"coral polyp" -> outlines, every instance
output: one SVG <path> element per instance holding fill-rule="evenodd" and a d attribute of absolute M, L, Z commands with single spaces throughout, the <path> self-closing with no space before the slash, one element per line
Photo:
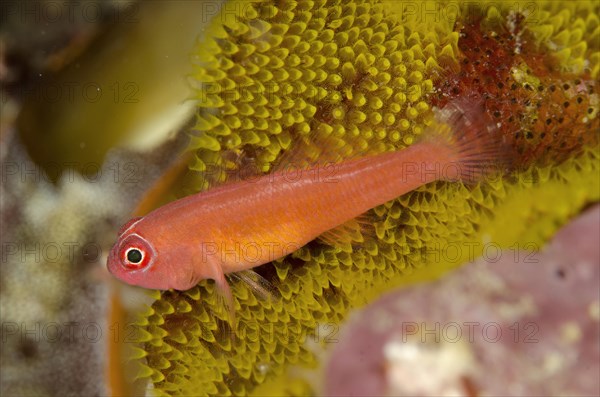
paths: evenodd
<path fill-rule="evenodd" d="M 457 97 L 476 95 L 484 98 L 486 108 L 506 137 L 517 149 L 521 156 L 519 167 L 525 167 L 532 164 L 543 166 L 557 163 L 578 153 L 585 146 L 592 146 L 598 143 L 600 120 L 597 116 L 600 103 L 597 80 L 598 69 L 591 70 L 583 61 L 587 44 L 583 37 L 584 30 L 588 32 L 598 21 L 588 15 L 588 24 L 580 22 L 573 32 L 560 31 L 561 25 L 556 26 L 549 24 L 527 30 L 527 20 L 519 14 L 511 14 L 510 22 L 496 18 L 489 20 L 471 20 L 457 26 L 460 36 L 458 61 L 460 65 L 460 72 L 445 71 L 438 87 L 438 95 L 432 98 L 432 104 L 443 107 L 447 101 Z M 555 31 L 564 41 L 542 42 L 540 35 Z M 568 9 L 560 13 L 562 21 L 569 20 L 571 15 Z M 576 58 L 565 57 L 565 51 Z M 559 53 L 553 52 L 550 48 L 560 49 Z M 550 17 L 546 11 L 541 17 Z"/>
<path fill-rule="evenodd" d="M 448 18 L 407 18 L 402 2 L 367 0 L 228 2 L 199 43 L 194 59 L 198 113 L 190 147 L 193 192 L 221 182 L 226 174 L 209 172 L 214 167 L 235 171 L 249 163 L 265 173 L 289 150 L 299 150 L 301 158 L 316 160 L 324 153 L 319 141 L 336 142 L 341 158 L 360 153 L 399 150 L 412 144 L 430 126 L 433 106 L 443 107 L 452 98 L 474 95 L 484 97 L 486 110 L 521 156 L 520 165 L 510 176 L 472 185 L 444 182 L 429 184 L 369 212 L 374 233 L 347 247 L 311 243 L 285 258 L 257 269 L 276 288 L 278 300 L 259 300 L 244 283 L 232 283 L 239 320 L 234 339 L 209 282 L 185 292 L 162 292 L 140 322 L 139 377 L 149 378 L 158 394 L 244 395 L 261 385 L 276 395 L 307 393 L 304 382 L 291 382 L 290 366 L 316 367 L 320 361 L 312 348 L 326 348 L 326 339 L 308 337 L 326 325 L 339 324 L 351 308 L 360 307 L 387 290 L 419 278 L 432 278 L 481 254 L 483 241 L 493 241 L 504 247 L 525 242 L 543 244 L 556 229 L 588 203 L 600 197 L 598 177 L 598 112 L 597 79 L 600 59 L 598 5 L 592 2 L 532 2 L 537 14 L 481 3 L 460 3 L 456 21 Z M 451 258 L 443 253 L 448 244 L 467 247 Z M 479 17 L 465 18 L 469 13 L 475 7 Z"/>

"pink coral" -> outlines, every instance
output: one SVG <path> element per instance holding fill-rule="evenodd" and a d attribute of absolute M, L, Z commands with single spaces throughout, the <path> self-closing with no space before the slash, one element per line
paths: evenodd
<path fill-rule="evenodd" d="M 600 206 L 595 206 L 556 234 L 551 243 L 541 252 L 503 251 L 500 258 L 493 263 L 482 260 L 464 267 L 440 281 L 401 290 L 387 295 L 353 318 L 328 362 L 325 392 L 329 395 L 576 395 L 600 395 L 599 365 L 600 349 L 600 272 Z"/>

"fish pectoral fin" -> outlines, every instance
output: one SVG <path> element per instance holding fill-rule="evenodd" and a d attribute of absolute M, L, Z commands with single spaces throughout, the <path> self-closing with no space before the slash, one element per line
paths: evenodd
<path fill-rule="evenodd" d="M 274 300 L 276 290 L 274 286 L 267 280 L 256 272 L 252 270 L 243 270 L 226 275 L 232 279 L 238 280 L 246 284 L 253 292 L 255 296 L 264 301 Z"/>
<path fill-rule="evenodd" d="M 233 330 L 235 327 L 235 304 L 232 292 L 227 280 L 219 264 L 211 264 L 211 277 L 215 282 L 217 298 L 221 307 L 224 307 L 226 311 L 225 313 L 228 321 Z"/>
<path fill-rule="evenodd" d="M 351 252 L 353 244 L 365 242 L 365 237 L 371 237 L 376 234 L 372 225 L 373 221 L 367 213 L 365 213 L 321 234 L 318 239 L 328 245 L 338 247 L 347 252 Z"/>

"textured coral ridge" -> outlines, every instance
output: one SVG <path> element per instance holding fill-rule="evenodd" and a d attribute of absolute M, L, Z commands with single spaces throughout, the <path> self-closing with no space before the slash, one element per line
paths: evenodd
<path fill-rule="evenodd" d="M 469 249 L 460 250 L 458 257 L 450 258 L 435 251 L 452 243 L 471 243 L 480 254 L 485 239 L 507 246 L 526 241 L 540 244 L 586 203 L 599 199 L 597 131 L 588 132 L 587 122 L 597 127 L 598 99 L 592 80 L 599 74 L 599 51 L 590 44 L 599 41 L 598 11 L 591 2 L 535 3 L 537 25 L 520 24 L 520 16 L 504 9 L 471 7 L 470 12 L 479 12 L 476 22 L 441 18 L 428 22 L 403 15 L 402 2 L 354 1 L 281 1 L 229 3 L 199 45 L 195 60 L 199 111 L 191 148 L 197 155 L 192 165 L 194 190 L 205 189 L 223 176 L 205 172 L 214 164 L 232 170 L 251 162 L 266 172 L 282 152 L 302 141 L 303 156 L 315 159 L 321 154 L 320 141 L 334 142 L 342 155 L 397 149 L 410 145 L 431 121 L 431 107 L 460 95 L 486 92 L 492 84 L 517 84 L 519 92 L 513 105 L 502 102 L 509 96 L 500 88 L 484 102 L 488 112 L 525 118 L 503 130 L 530 164 L 545 158 L 540 153 L 561 154 L 560 164 L 526 167 L 508 178 L 468 187 L 457 183 L 433 183 L 370 211 L 376 233 L 353 247 L 331 247 L 313 242 L 283 260 L 263 266 L 258 270 L 275 285 L 281 298 L 273 302 L 258 300 L 243 283 L 233 283 L 239 322 L 237 339 L 229 338 L 209 281 L 187 292 L 163 292 L 141 320 L 139 338 L 143 348 L 134 349 L 133 359 L 139 359 L 140 377 L 151 379 L 158 394 L 214 395 L 247 394 L 266 381 L 288 379 L 268 389 L 275 394 L 299 394 L 307 392 L 305 383 L 292 383 L 284 371 L 292 365 L 315 366 L 318 361 L 307 340 L 325 341 L 320 337 L 306 338 L 319 325 L 340 321 L 350 308 L 362 305 L 403 280 L 416 269 L 431 276 L 469 260 Z M 460 43 L 464 40 L 484 40 L 497 30 L 505 42 L 489 47 L 483 43 L 479 49 L 521 54 L 509 62 L 509 73 L 485 74 L 498 65 L 477 66 L 484 60 Z M 555 101 L 567 98 L 572 106 L 559 124 Z M 529 83 L 543 106 L 534 109 L 524 102 Z M 543 137 L 536 125 L 550 116 L 553 132 Z M 519 144 L 524 129 L 535 132 L 535 144 Z M 565 134 L 572 134 L 578 145 L 561 145 Z M 444 80 L 460 81 L 458 92 L 450 91 Z M 570 151 L 581 146 L 576 157 Z"/>

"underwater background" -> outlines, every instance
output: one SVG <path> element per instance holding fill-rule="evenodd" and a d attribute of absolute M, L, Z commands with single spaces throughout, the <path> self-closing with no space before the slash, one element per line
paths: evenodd
<path fill-rule="evenodd" d="M 3 2 L 0 35 L 1 131 L 1 218 L 0 311 L 2 325 L 0 391 L 4 395 L 350 395 L 599 395 L 600 327 L 599 265 L 600 185 L 599 142 L 600 5 L 592 1 L 431 1 L 325 0 L 195 1 L 85 1 L 70 3 L 49 1 Z M 401 150 L 416 142 L 434 122 L 434 110 L 460 98 L 478 98 L 507 143 L 519 154 L 511 172 L 473 184 L 437 181 L 368 211 L 369 233 L 358 227 L 344 241 L 331 245 L 315 241 L 281 259 L 254 269 L 272 284 L 276 299 L 263 299 L 240 280 L 232 280 L 238 324 L 232 328 L 209 280 L 188 291 L 146 291 L 122 284 L 106 272 L 106 257 L 122 224 L 168 202 L 215 186 L 251 167 L 265 174 L 290 152 L 310 163 L 334 153 L 342 160 L 359 154 Z"/>

